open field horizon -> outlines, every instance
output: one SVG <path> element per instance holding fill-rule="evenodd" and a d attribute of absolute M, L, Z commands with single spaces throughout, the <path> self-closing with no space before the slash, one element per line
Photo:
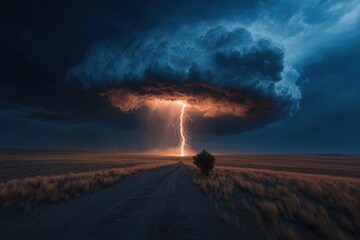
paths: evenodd
<path fill-rule="evenodd" d="M 192 162 L 192 156 L 171 156 L 136 154 L 125 154 L 121 152 L 103 151 L 46 150 L 22 149 L 0 150 L 0 182 L 16 179 L 36 176 L 39 175 L 44 176 L 91 171 L 134 166 L 138 164 L 155 163 L 165 161 L 179 161 Z M 254 154 L 250 155 L 240 154 L 236 155 L 231 154 L 227 155 L 216 155 L 216 166 L 226 166 L 283 171 L 314 174 L 353 177 L 360 178 L 360 156 L 339 154 L 339 155 L 310 154 L 298 155 L 274 155 Z"/>
<path fill-rule="evenodd" d="M 143 0 L 102 0 L 40 1 L 17 0 L 1 2 L 0 15 L 0 240 L 242 240 L 360 240 L 360 66 L 360 0 L 210 0 L 147 1 Z"/>
<path fill-rule="evenodd" d="M 0 198 L 3 209 L 0 213 L 0 233 L 7 239 L 22 239 L 26 236 L 38 239 L 48 238 L 55 239 L 96 239 L 100 236 L 115 240 L 119 234 L 125 239 L 198 239 L 203 237 L 207 239 L 302 239 L 357 239 L 360 235 L 360 181 L 358 168 L 349 169 L 349 164 L 358 165 L 360 160 L 352 156 L 265 156 L 223 155 L 217 156 L 215 169 L 205 178 L 193 165 L 190 157 L 181 157 L 134 155 L 130 156 L 117 153 L 43 153 L 0 155 L 1 170 L 5 167 L 14 175 L 8 175 L 9 180 L 0 184 Z M 288 160 L 287 168 L 278 168 Z M 15 170 L 10 167 L 15 163 L 20 169 Z M 335 165 L 341 171 L 337 174 L 334 170 Z M 140 230 L 134 227 L 139 224 L 144 228 Z M 70 227 L 67 222 L 69 218 L 72 223 Z M 26 168 L 31 163 L 34 168 Z M 48 169 L 51 174 L 46 175 Z M 40 173 L 44 176 L 36 177 Z"/>

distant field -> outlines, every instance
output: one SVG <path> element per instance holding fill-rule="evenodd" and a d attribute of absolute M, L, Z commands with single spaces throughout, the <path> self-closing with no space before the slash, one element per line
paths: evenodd
<path fill-rule="evenodd" d="M 45 214 L 35 218 L 21 218 L 23 225 L 19 225 L 19 229 L 28 228 L 33 219 L 37 219 L 40 230 L 34 231 L 46 234 L 51 233 L 53 227 L 61 233 L 64 225 L 57 225 L 56 221 L 44 228 L 41 226 L 51 220 L 47 216 L 60 216 L 66 224 L 70 213 L 82 206 L 87 207 L 82 211 L 78 211 L 78 225 L 73 226 L 79 235 L 98 226 L 115 232 L 119 226 L 125 231 L 129 232 L 129 239 L 133 239 L 130 227 L 142 219 L 147 219 L 145 227 L 157 223 L 159 229 L 169 229 L 167 224 L 172 223 L 175 227 L 170 230 L 177 234 L 190 234 L 184 229 L 201 223 L 194 213 L 201 206 L 203 207 L 198 216 L 209 216 L 201 219 L 202 224 L 215 232 L 237 236 L 242 239 L 262 239 L 251 236 L 258 234 L 269 239 L 360 239 L 360 157 L 347 155 L 216 155 L 216 167 L 209 177 L 205 177 L 193 166 L 191 157 L 179 157 L 147 155 L 134 155 L 112 152 L 46 151 L 23 150 L 11 151 L 0 150 L 0 209 L 10 210 L 5 214 L 12 214 L 12 207 L 19 206 L 32 211 L 33 207 L 44 206 Z M 18 223 L 8 223 L 10 218 L 0 217 L 0 222 L 9 226 L 2 229 L 11 236 L 16 235 L 17 239 L 21 239 L 22 230 L 12 230 Z M 85 195 L 80 206 L 75 199 L 56 208 L 46 208 L 47 204 L 74 198 L 84 193 L 94 193 Z M 97 224 L 88 228 L 88 224 L 82 222 L 87 217 L 83 214 L 90 214 L 92 220 L 97 218 Z M 111 223 L 119 223 L 116 227 L 103 223 L 103 209 L 108 209 L 106 215 Z M 95 192 L 100 189 L 115 184 L 112 190 Z M 86 199 L 94 199 L 89 206 Z M 113 209 L 118 210 L 118 215 L 113 215 Z M 200 188 L 206 195 L 200 193 L 196 187 Z M 226 223 L 233 228 L 225 229 Z M 211 220 L 211 216 L 220 218 Z M 92 213 L 93 208 L 99 211 Z M 238 239 L 232 236 L 227 239 Z M 56 209 L 56 214 L 50 212 Z"/>
<path fill-rule="evenodd" d="M 261 169 L 302 173 L 307 173 L 338 176 L 344 176 L 360 178 L 360 156 L 352 155 L 220 155 L 216 157 L 216 166 L 228 166 Z"/>
<path fill-rule="evenodd" d="M 23 151 L 0 151 L 0 182 L 4 182 L 9 180 L 37 176 L 39 175 L 44 176 L 66 174 L 71 172 L 75 173 L 110 169 L 128 167 L 140 164 L 153 163 L 160 163 L 166 160 L 173 160 L 178 161 L 179 157 L 146 156 L 148 155 L 133 155 L 111 152 L 85 152 L 63 151 L 37 151 L 31 150 L 27 151 L 21 150 Z"/>
<path fill-rule="evenodd" d="M 114 168 L 107 170 L 99 170 L 77 173 L 71 173 L 59 175 L 30 177 L 28 178 L 11 180 L 4 183 L 0 183 L 0 210 L 4 210 L 17 203 L 24 207 L 31 205 L 36 206 L 50 202 L 56 202 L 78 196 L 83 193 L 88 193 L 95 192 L 102 187 L 111 186 L 117 183 L 124 178 L 135 174 L 155 169 L 172 165 L 176 163 L 175 161 L 157 161 L 159 162 L 146 164 L 139 164 L 134 166 L 121 168 Z"/>
<path fill-rule="evenodd" d="M 18 150 L 8 151 L 0 150 L 0 182 L 4 182 L 9 180 L 35 176 L 40 175 L 44 176 L 91 171 L 127 167 L 147 163 L 156 163 L 169 160 L 179 161 L 192 162 L 192 157 L 187 157 L 183 158 L 179 157 L 147 155 L 135 155 L 113 152 L 90 152 L 68 151 L 48 151 L 26 150 Z M 330 155 L 231 155 L 216 155 L 216 166 L 229 166 L 292 172 L 320 174 L 338 176 L 346 176 L 360 178 L 360 156 Z"/>
<path fill-rule="evenodd" d="M 360 239 L 360 178 L 329 176 L 315 174 L 297 173 L 259 169 L 234 167 L 217 167 L 208 177 L 204 177 L 194 166 L 190 164 L 186 166 L 194 172 L 193 180 L 210 198 L 218 215 L 231 226 L 241 231 L 246 231 L 246 224 L 250 222 L 258 227 L 268 239 Z"/>

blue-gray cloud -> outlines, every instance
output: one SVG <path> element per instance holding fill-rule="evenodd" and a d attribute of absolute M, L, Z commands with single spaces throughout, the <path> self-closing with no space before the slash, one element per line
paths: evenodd
<path fill-rule="evenodd" d="M 275 2 L 271 1 L 265 3 L 259 6 L 256 17 L 250 22 L 244 23 L 236 17 L 222 21 L 224 25 L 235 27 L 238 25 L 245 26 L 255 34 L 262 36 L 267 36 L 280 43 L 286 48 L 287 53 L 285 61 L 290 64 L 300 66 L 319 59 L 324 53 L 341 44 L 354 38 L 359 31 L 360 23 L 360 2 L 356 0 L 349 0 L 345 1 L 339 0 L 331 0 L 327 1 L 319 0 L 307 0 L 303 1 L 293 0 L 280 0 Z"/>
<path fill-rule="evenodd" d="M 197 51 L 185 59 L 189 62 L 196 62 L 197 77 L 207 76 L 203 69 L 212 69 L 212 65 L 204 67 L 205 63 L 217 64 L 225 69 L 224 65 L 233 72 L 242 73 L 238 78 L 243 84 L 233 89 L 253 97 L 260 94 L 278 104 L 275 113 L 282 115 L 275 118 L 264 117 L 253 119 L 237 117 L 208 118 L 204 121 L 188 121 L 194 129 L 209 128 L 206 132 L 219 133 L 256 129 L 296 112 L 291 119 L 251 132 L 228 138 L 193 135 L 192 146 L 203 148 L 205 140 L 213 139 L 214 145 L 210 147 L 235 151 L 244 150 L 283 151 L 360 151 L 357 145 L 359 132 L 358 95 L 359 90 L 357 65 L 359 58 L 360 1 L 356 0 L 303 0 L 279 0 L 275 1 L 259 0 L 170 1 L 162 0 L 150 3 L 142 0 L 122 1 L 111 1 L 75 0 L 68 2 L 41 1 L 35 5 L 25 0 L 5 2 L 1 8 L 0 33 L 0 48 L 2 55 L 0 67 L 0 102 L 4 103 L 0 110 L 0 146 L 18 146 L 20 140 L 25 147 L 30 144 L 44 147 L 57 145 L 52 140 L 65 143 L 71 146 L 96 147 L 101 143 L 105 145 L 116 142 L 115 146 L 126 146 L 129 135 L 139 136 L 144 130 L 139 128 L 141 120 L 136 112 L 123 113 L 114 108 L 101 98 L 98 91 L 121 84 L 118 72 L 127 72 L 139 77 L 131 80 L 134 84 L 142 83 L 146 77 L 171 75 L 176 79 L 182 79 L 177 86 L 181 91 L 186 91 L 181 83 L 189 78 L 184 73 L 161 59 L 171 58 L 169 54 L 162 58 L 153 58 L 158 65 L 140 65 L 152 58 L 140 52 L 150 53 L 149 46 L 161 48 L 159 42 L 167 42 L 168 46 L 163 48 L 168 51 L 170 47 L 180 45 L 181 51 L 169 51 L 174 57 L 188 55 L 184 50 L 186 46 L 203 36 L 211 29 L 221 26 L 228 32 L 243 28 L 250 32 L 251 46 L 257 47 L 260 40 L 270 41 L 270 47 L 275 60 L 270 72 L 260 64 L 256 75 L 250 65 L 247 57 L 257 55 L 238 50 L 239 54 L 217 52 L 216 47 L 211 51 L 202 44 L 201 49 L 214 55 L 206 55 L 209 61 L 201 62 Z M 134 62 L 122 71 L 117 71 L 120 53 L 126 53 L 128 59 L 137 47 L 139 56 L 134 57 Z M 79 82 L 83 88 L 94 88 L 84 91 L 64 81 L 66 73 L 75 82 Z M 246 69 L 232 69 L 233 63 L 246 65 Z M 166 71 L 164 62 L 171 67 L 173 71 Z M 237 42 L 244 43 L 235 38 L 230 37 L 229 41 Z M 115 135 L 116 129 L 127 129 Z M 299 107 L 301 95 L 301 111 L 295 112 Z M 146 74 L 137 74 L 147 68 Z M 161 52 L 153 50 L 161 56 L 165 56 Z M 197 136 L 204 137 L 199 142 Z M 255 75 L 262 79 L 256 81 Z M 47 129 L 51 124 L 53 131 Z M 265 54 L 261 50 L 257 54 Z"/>
<path fill-rule="evenodd" d="M 157 82 L 166 87 L 156 86 L 161 94 L 156 93 L 158 98 L 169 98 L 181 96 L 199 101 L 207 101 L 211 98 L 215 98 L 217 103 L 238 106 L 247 112 L 243 114 L 237 114 L 236 109 L 224 113 L 243 118 L 257 116 L 262 112 L 267 119 L 266 123 L 284 118 L 294 114 L 299 108 L 301 94 L 296 84 L 299 74 L 290 66 L 284 64 L 284 50 L 282 46 L 267 39 L 254 39 L 250 31 L 244 28 L 228 29 L 222 26 L 212 27 L 200 25 L 194 28 L 184 27 L 172 34 L 161 31 L 157 31 L 141 39 L 132 40 L 129 44 L 113 41 L 99 43 L 93 48 L 83 62 L 69 71 L 67 77 L 68 81 L 79 83 L 85 88 L 98 87 L 126 89 L 133 95 L 140 95 L 139 98 L 155 94 L 148 87 L 149 83 Z M 128 97 L 124 99 L 124 91 L 120 91 L 116 102 L 121 110 L 129 110 Z M 206 86 L 201 92 L 193 90 L 194 86 L 188 83 L 202 84 Z M 135 85 L 138 87 L 129 89 L 126 85 Z M 126 107 L 121 106 L 123 100 Z M 237 125 L 232 129 L 240 129 Z"/>

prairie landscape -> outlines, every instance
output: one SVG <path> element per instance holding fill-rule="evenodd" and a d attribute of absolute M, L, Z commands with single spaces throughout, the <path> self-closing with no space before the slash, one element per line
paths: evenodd
<path fill-rule="evenodd" d="M 241 231 L 247 231 L 242 223 L 249 221 L 259 227 L 269 239 L 358 239 L 360 235 L 360 179 L 310 174 L 293 173 L 268 170 L 231 167 L 218 167 L 210 177 L 203 177 L 193 166 L 188 167 L 194 171 L 194 183 L 200 187 L 210 197 L 219 216 L 232 226 Z"/>
<path fill-rule="evenodd" d="M 206 240 L 260 239 L 279 240 L 351 240 L 360 239 L 360 69 L 360 0 L 276 0 L 149 1 L 139 0 L 104 0 L 38 1 L 2 1 L 0 21 L 0 240 Z"/>
<path fill-rule="evenodd" d="M 113 152 L 88 152 L 2 151 L 0 159 L 0 170 L 5 173 L 0 184 L 0 232 L 5 239 L 118 239 L 121 233 L 121 239 L 299 239 L 358 239 L 360 235 L 360 185 L 359 170 L 360 158 L 356 156 L 314 155 L 294 156 L 286 155 L 217 155 L 215 168 L 208 176 L 204 176 L 192 163 L 191 157 L 181 157 L 133 155 Z"/>
<path fill-rule="evenodd" d="M 72 172 L 73 173 L 92 171 L 103 170 L 114 168 L 121 168 L 133 166 L 140 164 L 156 163 L 160 163 L 164 161 L 179 161 L 180 157 L 169 157 L 145 155 L 141 156 L 132 154 L 127 154 L 115 152 L 78 151 L 53 151 L 30 149 L 0 149 L 0 162 L 1 166 L 0 171 L 0 182 L 16 179 L 37 176 L 44 176 L 64 174 Z"/>

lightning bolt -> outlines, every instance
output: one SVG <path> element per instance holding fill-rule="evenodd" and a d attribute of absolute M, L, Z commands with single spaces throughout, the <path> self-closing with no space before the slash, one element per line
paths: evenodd
<path fill-rule="evenodd" d="M 180 143 L 180 156 L 184 156 L 185 154 L 186 138 L 186 134 L 184 128 L 184 118 L 185 110 L 187 106 L 183 101 L 179 101 L 180 105 L 181 105 L 181 109 L 179 117 L 179 124 L 180 138 L 181 136 Z"/>

